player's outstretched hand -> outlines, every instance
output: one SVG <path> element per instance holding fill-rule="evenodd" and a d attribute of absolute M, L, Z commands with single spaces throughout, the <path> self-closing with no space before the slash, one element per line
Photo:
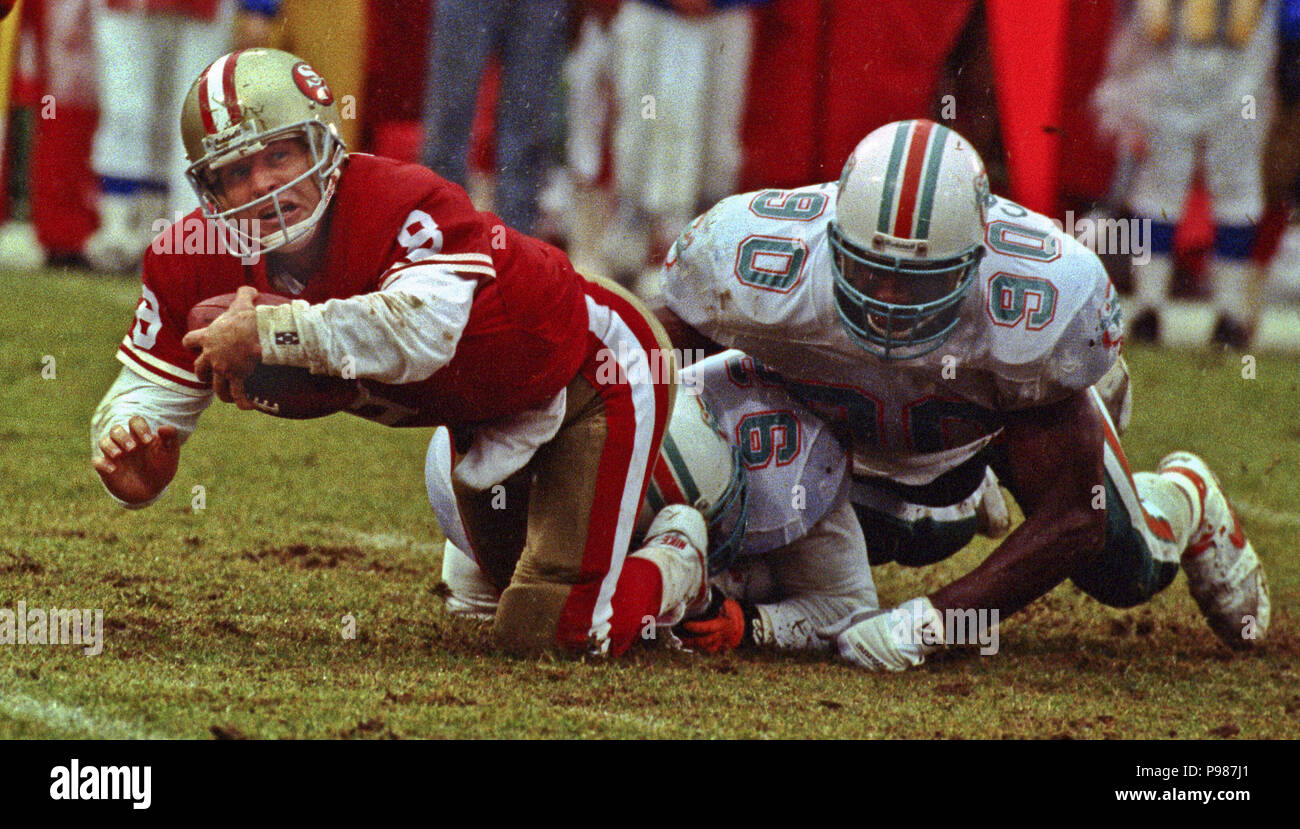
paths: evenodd
<path fill-rule="evenodd" d="M 696 652 L 719 653 L 731 651 L 742 643 L 747 626 L 744 611 L 740 604 L 734 600 L 726 597 L 715 587 L 714 596 L 709 608 L 702 617 L 683 622 L 675 631 L 684 647 Z"/>
<path fill-rule="evenodd" d="M 936 650 L 943 641 L 942 619 L 927 597 L 921 597 L 904 603 L 893 609 L 866 609 L 858 611 L 819 631 L 818 635 L 833 642 L 842 658 L 869 670 L 901 671 L 922 664 L 926 655 Z"/>
<path fill-rule="evenodd" d="M 163 425 L 154 434 L 143 417 L 135 416 L 128 421 L 129 430 L 121 425 L 114 426 L 98 443 L 102 454 L 94 459 L 93 465 L 111 493 L 121 500 L 135 504 L 146 502 L 157 496 L 175 475 L 179 463 L 180 441 L 175 427 Z"/>
<path fill-rule="evenodd" d="M 255 408 L 244 393 L 243 382 L 259 364 L 262 352 L 258 335 L 256 312 L 253 300 L 259 295 L 255 288 L 244 286 L 237 291 L 237 296 L 228 309 L 207 326 L 187 333 L 181 343 L 187 348 L 201 351 L 195 362 L 195 373 L 202 382 L 212 382 L 214 390 L 221 400 L 235 403 L 241 409 Z"/>

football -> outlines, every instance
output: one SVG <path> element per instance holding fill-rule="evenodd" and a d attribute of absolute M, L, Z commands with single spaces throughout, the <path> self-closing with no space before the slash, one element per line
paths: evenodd
<path fill-rule="evenodd" d="M 313 373 L 302 367 L 260 364 L 244 382 L 245 393 L 258 410 L 272 416 L 294 419 L 317 418 L 343 410 L 352 404 L 360 393 L 357 381 Z M 192 307 L 187 318 L 187 330 L 191 331 L 208 326 L 230 306 L 237 294 L 231 293 L 205 299 Z M 269 293 L 258 293 L 254 305 L 277 305 L 291 302 L 291 298 Z"/>

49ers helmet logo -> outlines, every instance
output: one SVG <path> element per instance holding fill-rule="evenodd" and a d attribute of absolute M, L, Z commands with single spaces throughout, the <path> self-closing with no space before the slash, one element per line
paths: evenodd
<path fill-rule="evenodd" d="M 305 62 L 299 62 L 293 66 L 291 71 L 295 82 L 300 91 L 307 97 L 317 103 L 326 106 L 330 105 L 333 101 L 333 96 L 323 77 Z"/>

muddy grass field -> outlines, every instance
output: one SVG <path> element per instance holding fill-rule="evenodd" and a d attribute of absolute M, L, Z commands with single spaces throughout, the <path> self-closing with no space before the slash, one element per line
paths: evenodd
<path fill-rule="evenodd" d="M 1267 568 L 1275 608 L 1270 642 L 1256 655 L 1233 655 L 1216 643 L 1190 599 L 1182 576 L 1152 604 L 1129 611 L 1110 611 L 1066 584 L 1002 625 L 998 655 L 947 652 L 907 675 L 871 675 L 817 656 L 743 655 L 709 658 L 648 647 L 616 662 L 555 658 L 524 660 L 492 655 L 483 625 L 451 619 L 443 610 L 439 584 L 441 537 L 425 499 L 422 470 L 429 430 L 391 430 L 341 414 L 313 422 L 282 421 L 216 403 L 183 451 L 180 472 L 162 500 L 144 511 L 128 512 L 111 503 L 89 465 L 89 416 L 120 367 L 113 355 L 136 306 L 138 282 L 50 270 L 37 276 L 0 275 L 0 608 L 101 610 L 103 641 L 89 645 L 0 644 L 0 738 L 344 738 L 505 737 L 865 738 L 869 737 L 1292 738 L 1300 737 L 1300 649 L 1293 612 L 1300 589 L 1300 414 L 1300 361 L 1285 355 L 1224 356 L 1208 352 L 1129 350 L 1136 409 L 1124 442 L 1134 469 L 1148 468 L 1174 447 L 1202 453 L 1222 480 Z M 886 604 L 910 598 L 969 568 L 988 550 L 976 547 L 925 571 L 878 567 L 875 578 Z"/>

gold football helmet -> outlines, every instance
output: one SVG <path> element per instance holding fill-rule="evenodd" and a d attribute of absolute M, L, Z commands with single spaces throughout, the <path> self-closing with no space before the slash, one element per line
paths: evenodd
<path fill-rule="evenodd" d="M 190 165 L 186 173 L 198 196 L 204 215 L 225 225 L 240 257 L 269 252 L 307 239 L 326 210 L 336 187 L 339 169 L 347 153 L 341 134 L 340 113 L 326 81 L 308 63 L 284 51 L 258 48 L 233 52 L 217 59 L 202 72 L 186 96 L 181 115 L 182 138 Z M 312 165 L 305 173 L 271 192 L 241 205 L 224 204 L 215 188 L 215 172 L 223 166 L 263 150 L 271 141 L 301 136 L 312 155 Z M 286 192 L 310 177 L 322 195 L 312 214 L 290 226 L 286 224 L 280 200 Z M 261 231 L 266 221 L 255 222 L 256 231 L 233 219 L 234 214 L 260 211 L 273 215 L 269 231 Z"/>

